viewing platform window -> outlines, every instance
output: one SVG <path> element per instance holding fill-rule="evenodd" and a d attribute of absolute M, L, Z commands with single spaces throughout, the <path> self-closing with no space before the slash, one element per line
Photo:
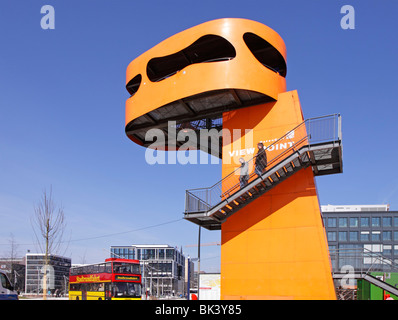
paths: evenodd
<path fill-rule="evenodd" d="M 131 96 L 135 94 L 138 90 L 140 86 L 142 79 L 142 78 L 141 74 L 139 74 L 137 75 L 127 83 L 126 88 L 128 92 L 129 92 Z"/>
<path fill-rule="evenodd" d="M 285 60 L 279 51 L 268 42 L 262 38 L 257 35 L 249 32 L 244 34 L 243 38 L 247 46 L 252 53 L 259 62 L 269 69 L 280 74 L 282 77 L 286 77 L 287 69 Z"/>
<path fill-rule="evenodd" d="M 227 40 L 220 36 L 214 35 L 206 35 L 201 37 L 189 46 L 178 52 L 162 57 L 157 57 L 150 60 L 147 65 L 147 74 L 150 81 L 155 82 L 165 79 L 171 76 L 190 65 L 195 64 L 209 62 L 226 61 L 232 59 L 236 56 L 236 51 L 233 45 Z"/>

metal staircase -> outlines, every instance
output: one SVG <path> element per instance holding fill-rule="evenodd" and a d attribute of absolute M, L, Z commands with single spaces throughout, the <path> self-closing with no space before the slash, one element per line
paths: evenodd
<path fill-rule="evenodd" d="M 342 173 L 342 152 L 341 129 L 341 118 L 339 114 L 309 119 L 294 128 L 272 144 L 268 146 L 265 150 L 278 150 L 277 155 L 269 160 L 265 171 L 259 176 L 253 172 L 249 177 L 248 184 L 242 187 L 238 179 L 240 167 L 209 188 L 192 189 L 186 191 L 186 201 L 184 218 L 210 230 L 221 230 L 221 224 L 230 216 L 279 184 L 301 169 L 311 166 L 315 176 L 338 173 Z M 248 166 L 253 168 L 256 156 L 248 161 Z M 296 132 L 301 132 L 298 138 L 295 142 L 294 137 Z"/>
<path fill-rule="evenodd" d="M 362 247 L 360 248 L 336 249 L 329 250 L 332 267 L 332 273 L 333 279 L 339 281 L 335 283 L 336 288 L 344 286 L 346 281 L 356 279 L 363 279 L 376 286 L 394 295 L 398 296 L 398 286 L 388 283 L 375 274 L 379 273 L 384 275 L 398 272 L 398 265 L 391 259 L 377 252 L 374 252 Z"/>
<path fill-rule="evenodd" d="M 333 275 L 333 279 L 344 279 L 348 277 L 352 278 L 353 279 L 363 279 L 380 288 L 394 295 L 398 296 L 398 288 L 378 278 L 367 273 L 361 272 L 356 272 L 351 274 L 343 273 L 334 273 Z"/>

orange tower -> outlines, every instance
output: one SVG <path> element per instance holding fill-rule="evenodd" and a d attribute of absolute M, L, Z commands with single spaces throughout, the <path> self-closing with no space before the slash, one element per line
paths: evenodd
<path fill-rule="evenodd" d="M 127 69 L 126 87 L 131 96 L 126 103 L 126 134 L 133 141 L 148 148 L 166 150 L 202 150 L 222 159 L 222 179 L 208 188 L 187 190 L 185 218 L 210 230 L 221 230 L 221 299 L 335 299 L 327 242 L 318 200 L 314 176 L 342 172 L 342 153 L 340 115 L 334 115 L 304 120 L 297 91 L 286 92 L 286 50 L 283 40 L 275 31 L 260 23 L 243 19 L 219 19 L 202 24 L 170 37 L 131 62 Z"/>

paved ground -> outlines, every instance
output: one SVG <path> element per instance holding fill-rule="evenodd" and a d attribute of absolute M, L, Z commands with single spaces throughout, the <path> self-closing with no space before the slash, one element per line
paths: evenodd
<path fill-rule="evenodd" d="M 24 301 L 24 300 L 28 301 L 29 300 L 43 300 L 43 297 L 41 296 L 36 296 L 38 297 L 32 296 L 27 296 L 29 297 L 21 296 L 20 295 L 19 300 Z M 46 301 L 47 300 L 68 300 L 68 297 L 47 297 Z"/>

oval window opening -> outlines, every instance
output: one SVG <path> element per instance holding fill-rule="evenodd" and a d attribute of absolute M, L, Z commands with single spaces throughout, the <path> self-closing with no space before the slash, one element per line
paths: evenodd
<path fill-rule="evenodd" d="M 250 32 L 244 34 L 243 39 L 249 49 L 258 61 L 266 67 L 271 70 L 280 74 L 281 76 L 286 77 L 287 69 L 285 60 L 279 51 L 274 47 L 267 41 L 255 34 Z"/>
<path fill-rule="evenodd" d="M 223 61 L 233 59 L 236 55 L 236 51 L 233 45 L 227 40 L 220 36 L 214 35 L 206 35 L 201 37 L 189 46 L 182 50 L 173 54 L 162 57 L 157 57 L 150 60 L 147 65 L 147 74 L 149 79 L 154 82 L 160 81 L 169 77 L 181 70 L 190 65 L 199 63 Z"/>
<path fill-rule="evenodd" d="M 131 96 L 135 94 L 138 90 L 142 80 L 142 78 L 141 74 L 139 74 L 137 75 L 127 83 L 126 88 L 128 92 L 129 92 Z"/>

